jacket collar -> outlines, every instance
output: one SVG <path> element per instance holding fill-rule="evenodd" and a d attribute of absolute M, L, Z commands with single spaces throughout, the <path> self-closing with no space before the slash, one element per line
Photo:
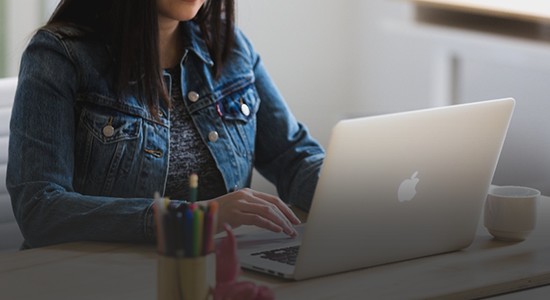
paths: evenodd
<path fill-rule="evenodd" d="M 189 52 L 193 53 L 206 64 L 212 67 L 214 64 L 207 47 L 205 40 L 203 39 L 203 35 L 197 23 L 193 21 L 187 21 L 185 22 L 181 22 L 180 26 L 181 26 L 183 36 L 185 53 Z"/>

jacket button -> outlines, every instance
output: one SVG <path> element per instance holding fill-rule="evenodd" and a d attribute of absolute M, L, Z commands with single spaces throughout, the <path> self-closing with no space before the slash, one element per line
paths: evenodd
<path fill-rule="evenodd" d="M 106 125 L 102 130 L 103 135 L 106 137 L 112 137 L 114 135 L 114 131 L 115 131 L 113 126 L 109 125 Z"/>
<path fill-rule="evenodd" d="M 199 98 L 200 96 L 197 92 L 193 91 L 190 91 L 187 95 L 188 99 L 192 102 L 196 102 Z"/>
<path fill-rule="evenodd" d="M 208 137 L 209 141 L 214 142 L 216 142 L 218 140 L 219 136 L 220 135 L 216 132 L 218 131 L 211 131 L 210 133 L 209 131 Z"/>
<path fill-rule="evenodd" d="M 242 112 L 244 116 L 248 117 L 250 114 L 250 109 L 248 105 L 244 104 L 242 104 L 241 107 L 241 112 Z"/>

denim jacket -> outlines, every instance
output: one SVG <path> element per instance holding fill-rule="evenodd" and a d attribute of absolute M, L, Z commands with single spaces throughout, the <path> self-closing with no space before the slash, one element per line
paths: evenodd
<path fill-rule="evenodd" d="M 109 49 L 103 42 L 75 28 L 62 27 L 53 29 L 40 29 L 32 38 L 23 55 L 10 126 L 9 154 L 7 184 L 16 218 L 25 239 L 24 247 L 34 247 L 63 242 L 85 240 L 134 242 L 155 241 L 151 198 L 156 190 L 163 193 L 166 183 L 169 158 L 170 124 L 169 109 L 161 104 L 158 118 L 153 117 L 146 106 L 135 98 L 117 99 L 113 89 L 113 72 Z M 181 62 L 181 86 L 186 106 L 199 133 L 209 149 L 223 177 L 227 191 L 250 186 L 253 167 L 276 185 L 279 196 L 285 201 L 305 209 L 309 207 L 325 152 L 292 114 L 265 69 L 260 58 L 242 32 L 236 29 L 236 44 L 219 78 L 214 77 L 212 60 L 194 22 L 186 22 L 181 24 L 185 34 L 185 50 Z M 168 84 L 172 78 L 165 72 L 165 79 Z"/>

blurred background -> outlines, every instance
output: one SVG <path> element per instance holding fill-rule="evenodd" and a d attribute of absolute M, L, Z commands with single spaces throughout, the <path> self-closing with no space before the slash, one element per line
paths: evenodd
<path fill-rule="evenodd" d="M 312 133 L 323 145 L 327 144 L 332 126 L 340 119 L 507 97 L 514 97 L 518 102 L 509 133 L 494 180 L 495 185 L 526 185 L 540 189 L 546 196 L 550 194 L 550 5 L 541 0 L 464 1 L 348 0 L 335 1 L 321 0 L 237 0 L 239 25 L 252 41 L 296 116 L 309 127 Z M 0 0 L 0 77 L 12 77 L 17 75 L 21 53 L 33 31 L 47 20 L 59 0 Z M 274 188 L 259 176 L 254 177 L 254 188 L 274 193 Z M 488 7 L 483 7 L 482 3 L 490 3 Z"/>

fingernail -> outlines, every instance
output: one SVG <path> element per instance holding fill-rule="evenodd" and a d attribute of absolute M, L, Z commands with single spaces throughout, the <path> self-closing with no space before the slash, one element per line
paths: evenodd
<path fill-rule="evenodd" d="M 286 232 L 289 236 L 294 237 L 298 235 L 298 232 L 293 228 L 289 228 L 291 229 Z"/>

